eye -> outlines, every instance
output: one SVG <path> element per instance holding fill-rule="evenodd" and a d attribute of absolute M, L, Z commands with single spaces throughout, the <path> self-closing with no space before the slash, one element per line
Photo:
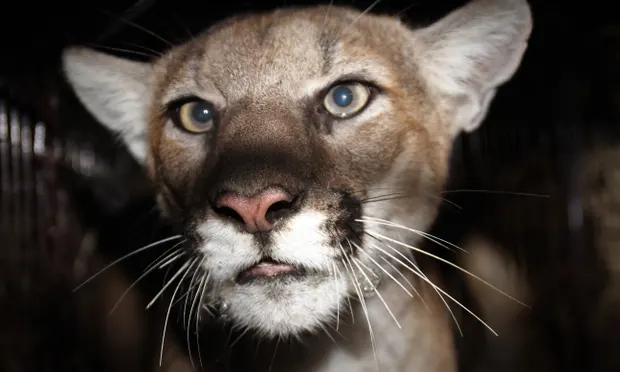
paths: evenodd
<path fill-rule="evenodd" d="M 370 90 L 366 85 L 355 82 L 356 83 L 339 84 L 331 88 L 324 99 L 324 107 L 330 114 L 340 118 L 347 118 L 352 116 L 364 109 L 370 97 Z"/>
<path fill-rule="evenodd" d="M 215 110 L 212 104 L 208 102 L 200 100 L 192 101 L 183 104 L 177 108 L 175 120 L 176 124 L 182 127 L 186 130 L 192 133 L 202 133 L 210 130 L 214 127 L 215 115 Z"/>

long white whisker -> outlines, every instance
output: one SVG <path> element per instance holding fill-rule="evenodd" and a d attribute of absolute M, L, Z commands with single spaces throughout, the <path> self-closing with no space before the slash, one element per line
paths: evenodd
<path fill-rule="evenodd" d="M 160 354 L 159 366 L 162 366 L 166 333 L 166 332 L 170 314 L 175 296 L 184 280 L 186 276 L 189 272 L 191 267 L 197 262 L 197 258 L 192 261 L 187 262 L 179 269 L 179 273 L 184 272 L 183 276 L 181 278 L 178 283 L 178 284 L 173 293 L 168 307 L 167 312 L 165 317 L 161 343 Z M 171 281 L 177 276 L 176 274 Z"/>
<path fill-rule="evenodd" d="M 151 55 L 153 54 L 138 51 L 125 48 L 121 48 L 103 45 L 91 43 L 85 43 L 85 45 L 86 45 L 111 51 L 115 51 L 129 53 L 137 56 L 141 56 L 151 58 L 151 59 L 158 56 L 155 55 Z"/>
<path fill-rule="evenodd" d="M 99 11 L 109 16 L 117 19 L 117 20 L 137 29 L 165 43 L 170 47 L 174 47 L 174 45 L 169 41 L 161 36 L 150 30 L 130 20 L 120 16 L 112 14 L 111 12 L 106 11 L 100 8 Z"/>
<path fill-rule="evenodd" d="M 201 270 L 200 269 L 200 262 L 198 262 L 194 271 L 193 275 L 191 276 L 187 292 L 184 294 L 185 300 L 183 308 L 183 327 L 189 330 L 189 325 L 191 314 L 192 309 L 190 305 L 190 311 L 188 315 L 187 311 L 188 303 L 194 300 L 190 301 L 191 294 L 193 289 L 197 286 L 199 287 L 200 281 L 196 282 L 196 278 L 198 274 Z M 196 293 L 197 295 L 197 290 Z"/>
<path fill-rule="evenodd" d="M 411 193 L 411 190 L 399 188 L 373 188 L 365 190 L 366 193 L 378 191 L 392 191 L 392 193 L 373 196 L 362 199 L 362 203 L 393 200 L 397 198 L 406 197 L 411 197 L 418 196 L 420 193 Z M 462 210 L 463 207 L 452 201 L 447 199 L 440 196 L 429 193 L 425 193 L 428 197 L 440 200 L 451 205 L 456 208 Z M 357 194 L 362 191 L 354 191 L 353 194 Z"/>
<path fill-rule="evenodd" d="M 194 362 L 194 359 L 192 355 L 192 349 L 190 339 L 190 331 L 191 327 L 190 323 L 193 315 L 195 311 L 198 311 L 200 305 L 196 303 L 199 297 L 206 273 L 202 273 L 202 278 L 198 282 L 198 286 L 195 293 L 194 297 L 191 302 L 190 306 L 190 310 L 187 318 L 186 333 L 186 338 L 188 350 L 188 355 L 190 362 L 192 366 L 192 370 L 196 370 Z M 199 267 L 200 263 L 196 269 L 196 273 L 200 271 Z M 198 348 L 200 346 L 197 344 Z M 198 331 L 196 328 L 196 332 Z"/>
<path fill-rule="evenodd" d="M 346 337 L 344 336 L 336 329 L 331 324 L 327 323 L 325 324 L 332 330 L 341 338 L 345 341 L 347 341 Z"/>
<path fill-rule="evenodd" d="M 146 268 L 145 272 L 138 277 L 121 295 L 116 302 L 109 312 L 109 316 L 115 311 L 122 301 L 131 290 L 144 278 L 158 268 L 158 262 L 160 260 L 159 258 L 156 260 Z M 183 256 L 183 252 L 179 252 L 176 249 L 162 260 L 168 260 L 172 255 L 175 259 L 175 260 Z M 164 255 L 171 250 L 175 249 L 180 243 L 173 247 L 168 251 L 161 255 Z"/>
<path fill-rule="evenodd" d="M 164 292 L 174 281 L 177 277 L 184 273 L 182 272 L 187 269 L 188 264 L 194 261 L 189 261 L 184 264 L 162 288 L 153 298 L 147 305 L 146 308 L 148 310 Z"/>
<path fill-rule="evenodd" d="M 158 268 L 161 269 L 165 268 L 166 267 L 175 262 L 178 258 L 179 257 L 170 257 L 172 258 L 168 258 L 164 261 L 160 263 Z M 179 255 L 182 256 L 183 256 L 187 253 L 183 252 Z"/>
<path fill-rule="evenodd" d="M 344 259 L 348 264 L 348 268 L 346 264 L 344 265 L 345 269 L 349 270 L 353 285 L 356 292 L 361 305 L 363 311 L 366 317 L 367 323 L 369 330 L 370 339 L 377 371 L 379 370 L 379 364 L 376 352 L 376 342 L 372 325 L 366 304 L 358 281 L 352 266 L 351 262 L 346 254 L 342 245 L 339 245 Z"/>
<path fill-rule="evenodd" d="M 280 342 L 281 339 L 279 337 L 278 339 L 276 342 L 276 343 L 273 355 L 268 369 L 268 372 L 271 372 L 273 367 L 274 361 L 275 363 L 276 356 Z"/>
<path fill-rule="evenodd" d="M 413 194 L 402 192 L 394 192 L 396 193 L 383 194 L 365 198 L 361 200 L 362 204 L 375 203 L 380 202 L 384 202 L 398 199 L 411 198 L 419 195 L 417 193 Z M 440 200 L 462 211 L 463 207 L 452 201 L 442 197 L 430 194 L 426 194 L 427 197 Z"/>
<path fill-rule="evenodd" d="M 408 11 L 415 6 L 418 6 L 419 4 L 419 2 L 414 2 L 395 14 L 394 17 L 398 17 L 403 13 L 407 12 Z"/>
<path fill-rule="evenodd" d="M 359 259 L 358 259 L 354 257 L 353 256 L 352 261 L 356 266 L 360 272 L 364 277 L 371 285 L 374 291 L 392 318 L 399 329 L 403 329 L 402 328 L 400 324 L 391 310 L 389 306 L 380 293 L 372 283 L 372 282 L 361 266 L 360 263 Z"/>
<path fill-rule="evenodd" d="M 320 325 L 320 326 L 323 331 L 337 347 L 338 344 L 331 334 L 329 332 L 325 327 L 324 325 Z"/>
<path fill-rule="evenodd" d="M 390 245 L 373 237 L 375 239 L 382 244 L 394 252 L 405 260 L 405 262 L 409 264 L 411 268 L 415 269 L 418 273 L 426 278 L 428 278 L 417 265 L 417 264 L 412 261 L 412 259 Z M 460 325 L 456 316 L 451 308 L 448 304 L 443 295 L 434 287 L 432 287 L 439 297 L 445 306 L 453 320 L 461 336 L 463 335 Z M 393 259 L 397 261 L 396 257 L 375 245 L 374 246 L 375 249 L 385 254 Z M 420 297 L 423 304 L 429 313 L 433 313 L 432 312 L 421 295 L 416 291 Z"/>
<path fill-rule="evenodd" d="M 442 289 L 430 281 L 426 276 L 411 268 L 403 262 L 394 257 L 394 259 L 404 267 L 410 271 L 415 275 L 419 277 L 451 300 L 471 315 L 487 328 L 495 335 L 498 335 L 491 327 L 472 311 L 455 299 L 450 295 Z"/>
<path fill-rule="evenodd" d="M 421 294 L 419 292 L 400 270 L 399 270 L 390 262 L 384 257 L 380 254 L 380 258 L 398 272 L 409 285 L 416 294 L 420 299 L 423 305 L 427 310 L 427 311 L 431 312 L 430 308 L 429 308 Z M 368 244 L 372 248 L 392 259 L 396 258 L 391 254 L 373 244 Z M 419 270 L 416 264 L 412 262 L 409 258 L 405 256 L 401 253 L 395 249 L 395 252 L 402 256 L 406 262 L 410 263 L 413 267 Z M 393 248 L 386 244 L 381 242 L 383 244 L 393 249 Z"/>
<path fill-rule="evenodd" d="M 410 245 L 391 238 L 376 232 L 368 230 L 368 232 L 378 238 L 387 240 L 394 243 L 422 254 L 433 258 L 437 260 L 447 264 L 472 277 L 478 280 L 484 284 L 497 291 L 508 298 L 524 306 L 529 308 L 529 306 L 520 301 L 486 281 L 478 276 L 455 264 L 449 261 L 431 253 Z"/>
<path fill-rule="evenodd" d="M 188 297 L 191 297 L 191 290 L 195 289 L 199 284 L 200 283 L 197 283 L 191 284 L 192 282 L 190 278 L 190 285 L 188 286 L 188 290 L 176 300 L 173 304 L 173 306 L 180 302 L 184 300 L 185 299 L 186 301 Z M 184 309 L 183 316 L 186 316 L 185 309 L 186 311 L 185 306 L 184 304 Z M 185 323 L 183 325 L 185 328 Z"/>
<path fill-rule="evenodd" d="M 250 329 L 249 327 L 246 327 L 237 338 L 235 338 L 234 342 L 233 340 L 229 346 L 230 350 L 231 349 L 247 334 Z"/>
<path fill-rule="evenodd" d="M 452 201 L 442 197 L 436 195 L 428 194 L 427 196 L 431 198 L 437 199 L 450 205 L 456 208 L 456 209 L 463 210 L 463 207 L 456 203 Z"/>
<path fill-rule="evenodd" d="M 340 290 L 339 285 L 340 287 L 339 274 L 338 269 L 336 263 L 334 262 L 332 263 L 334 274 L 334 280 L 336 281 L 338 288 L 335 289 L 337 293 L 336 292 L 337 308 L 336 329 L 337 332 L 339 330 L 340 316 L 340 302 L 339 298 Z"/>
<path fill-rule="evenodd" d="M 355 319 L 353 306 L 351 301 L 351 297 L 349 296 L 347 296 L 347 300 L 349 307 L 349 309 L 351 317 L 351 324 L 354 324 Z"/>
<path fill-rule="evenodd" d="M 192 301 L 190 312 L 188 316 L 187 333 L 187 340 L 189 357 L 194 370 L 194 359 L 192 355 L 191 349 L 190 332 L 190 322 L 195 316 L 195 324 L 196 344 L 198 351 L 200 347 L 198 331 L 199 333 L 199 313 L 201 306 L 202 294 L 207 283 L 208 279 L 208 274 L 204 272 L 201 278 L 193 300 Z M 202 362 L 199 357 L 201 364 L 202 369 Z M 198 265 L 200 266 L 202 262 Z"/>
<path fill-rule="evenodd" d="M 365 15 L 370 11 L 383 0 L 376 0 L 362 12 L 341 32 L 344 34 L 345 34 L 348 29 L 352 26 L 359 21 L 359 19 Z"/>
<path fill-rule="evenodd" d="M 154 49 L 143 46 L 137 43 L 125 42 L 121 42 L 121 43 L 129 46 L 136 47 L 154 54 L 151 56 L 153 57 L 162 57 L 164 54 Z"/>
<path fill-rule="evenodd" d="M 421 230 L 413 229 L 390 221 L 372 217 L 365 216 L 361 219 L 355 220 L 359 222 L 370 223 L 398 228 L 412 232 L 421 236 L 447 249 L 452 250 L 450 247 L 455 248 L 463 252 L 468 253 L 465 249 L 457 245 L 445 240 L 428 233 Z"/>
<path fill-rule="evenodd" d="M 398 285 L 412 298 L 414 297 L 412 293 L 408 290 L 397 279 L 384 268 L 368 253 L 365 250 L 358 246 L 358 250 L 369 258 L 372 262 Z"/>
<path fill-rule="evenodd" d="M 514 192 L 494 190 L 474 189 L 455 189 L 451 190 L 446 190 L 442 192 L 442 194 L 459 193 L 478 193 L 493 194 L 515 196 L 523 196 L 543 198 L 551 198 L 551 196 L 547 194 L 540 194 L 521 192 Z"/>
<path fill-rule="evenodd" d="M 441 293 L 434 287 L 432 288 L 437 294 L 445 306 L 452 318 L 458 330 L 460 335 L 463 336 L 463 332 L 456 316 L 451 308 Z M 397 254 L 405 259 L 406 262 L 410 264 L 412 268 L 416 270 L 419 274 L 428 279 L 428 278 L 416 264 L 412 262 L 410 258 L 405 256 L 405 255 L 396 249 L 385 242 L 380 242 L 384 245 L 392 250 Z M 430 308 L 429 308 L 423 299 L 422 300 L 423 304 L 430 313 Z M 375 247 L 378 251 L 383 251 L 380 247 Z M 393 258 L 395 257 L 384 251 L 385 253 L 389 255 Z"/>
<path fill-rule="evenodd" d="M 396 268 L 397 267 L 382 255 L 379 255 L 379 258 L 389 266 L 396 272 L 397 272 L 404 281 L 408 284 L 409 288 L 423 301 L 423 299 L 420 294 L 415 287 L 409 280 L 401 271 Z"/>
<path fill-rule="evenodd" d="M 95 278 L 113 266 L 124 260 L 144 251 L 162 244 L 172 240 L 182 238 L 182 235 L 174 235 L 176 236 L 169 237 L 147 245 L 121 257 L 109 264 L 86 280 L 76 287 L 73 291 L 76 291 Z"/>
<path fill-rule="evenodd" d="M 207 273 L 207 275 L 203 277 L 203 282 L 202 287 L 200 291 L 200 298 L 197 304 L 196 311 L 195 327 L 196 343 L 198 351 L 199 361 L 202 370 L 203 368 L 203 362 L 201 353 L 200 342 L 199 324 L 200 318 L 200 313 L 201 305 L 204 301 L 204 298 L 209 280 L 210 276 L 210 273 Z"/>
<path fill-rule="evenodd" d="M 323 29 L 326 26 L 329 13 L 333 4 L 333 0 L 330 0 L 330 2 L 327 9 L 325 13 L 323 25 Z"/>

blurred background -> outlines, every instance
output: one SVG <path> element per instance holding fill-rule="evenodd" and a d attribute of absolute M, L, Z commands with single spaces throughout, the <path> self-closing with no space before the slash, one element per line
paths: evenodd
<path fill-rule="evenodd" d="M 158 311 L 144 311 L 144 305 L 161 287 L 166 275 L 155 274 L 142 281 L 109 316 L 109 309 L 152 261 L 174 244 L 170 242 L 121 262 L 76 291 L 79 284 L 113 261 L 168 234 L 168 226 L 157 216 L 148 182 L 123 147 L 84 110 L 64 83 L 59 66 L 61 49 L 77 43 L 131 58 L 146 61 L 228 15 L 282 6 L 317 4 L 312 1 L 231 1 L 216 3 L 179 0 L 97 1 L 71 2 L 65 1 L 5 4 L 0 30 L 0 310 L 0 371 L 154 371 L 158 363 L 162 321 Z M 490 338 L 472 325 L 471 333 L 458 341 L 462 370 L 620 371 L 620 286 L 620 89 L 620 16 L 609 1 L 574 2 L 531 0 L 535 28 L 522 65 L 514 79 L 501 89 L 481 130 L 460 138 L 454 152 L 454 167 L 446 204 L 434 229 L 445 239 L 458 243 L 476 234 L 492 242 L 498 252 L 516 263 L 527 284 L 530 309 L 517 312 L 510 322 L 488 313 L 505 331 L 503 339 Z M 413 24 L 428 24 L 466 1 L 347 1 L 334 3 L 398 15 Z M 165 368 L 171 371 L 189 370 L 183 333 L 172 325 L 171 340 L 165 352 Z M 202 340 L 206 371 L 232 368 L 215 330 L 211 340 Z M 474 292 L 456 272 L 445 273 L 461 297 L 475 302 Z"/>

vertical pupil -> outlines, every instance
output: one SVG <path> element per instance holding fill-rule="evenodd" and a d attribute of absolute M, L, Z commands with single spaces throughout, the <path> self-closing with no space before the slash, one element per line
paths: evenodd
<path fill-rule="evenodd" d="M 212 110 L 210 106 L 204 103 L 198 103 L 193 107 L 192 112 L 192 116 L 194 120 L 198 122 L 203 123 L 209 122 L 212 118 Z"/>
<path fill-rule="evenodd" d="M 341 107 L 347 107 L 352 103 L 353 99 L 353 93 L 349 87 L 341 86 L 334 89 L 333 93 L 333 99 L 335 104 Z"/>

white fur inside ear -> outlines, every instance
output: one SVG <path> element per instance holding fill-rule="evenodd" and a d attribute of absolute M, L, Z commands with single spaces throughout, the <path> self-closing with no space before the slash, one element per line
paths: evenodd
<path fill-rule="evenodd" d="M 530 9 L 526 0 L 473 0 L 432 25 L 417 32 L 417 60 L 422 76 L 426 81 L 430 90 L 441 102 L 442 108 L 449 113 L 449 117 L 458 130 L 471 131 L 477 128 L 483 120 L 498 87 L 510 79 L 516 71 L 521 62 L 531 32 L 532 22 Z"/>
<path fill-rule="evenodd" d="M 151 89 L 152 69 L 150 64 L 132 61 L 113 56 L 85 48 L 67 48 L 63 53 L 62 58 L 64 72 L 77 97 L 95 118 L 109 129 L 119 135 L 130 151 L 139 163 L 144 164 L 147 152 L 147 136 L 148 106 L 151 100 Z"/>

